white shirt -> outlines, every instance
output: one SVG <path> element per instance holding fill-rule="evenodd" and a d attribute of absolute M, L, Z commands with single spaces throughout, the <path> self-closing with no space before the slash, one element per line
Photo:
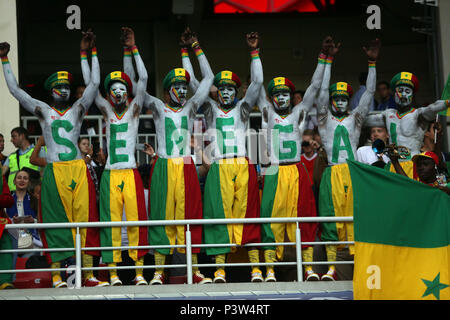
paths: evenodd
<path fill-rule="evenodd" d="M 364 146 L 359 148 L 358 147 L 356 154 L 356 160 L 359 162 L 365 163 L 370 165 L 375 162 L 379 160 L 378 156 L 375 153 L 372 148 L 372 146 Z M 386 163 L 390 162 L 390 160 L 384 153 L 382 156 L 383 161 Z"/>

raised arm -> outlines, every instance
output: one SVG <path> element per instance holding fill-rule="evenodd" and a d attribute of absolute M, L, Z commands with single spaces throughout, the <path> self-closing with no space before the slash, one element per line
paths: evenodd
<path fill-rule="evenodd" d="M 366 82 L 366 91 L 362 95 L 358 105 L 353 112 L 359 114 L 363 120 L 368 114 L 372 103 L 376 88 L 376 60 L 378 59 L 379 53 L 381 47 L 381 43 L 379 39 L 374 39 L 376 40 L 371 41 L 369 48 L 363 47 L 363 49 L 366 53 L 368 58 L 368 74 Z"/>
<path fill-rule="evenodd" d="M 136 103 L 139 108 L 139 114 L 144 103 L 146 92 L 148 76 L 144 63 L 135 44 L 135 40 L 134 33 L 132 29 L 127 27 L 122 27 L 124 45 L 129 48 L 130 48 L 135 60 L 136 67 L 138 74 L 138 81 L 135 87 L 133 84 L 133 94 L 135 95 Z"/>
<path fill-rule="evenodd" d="M 36 112 L 36 108 L 40 106 L 45 106 L 47 105 L 43 102 L 33 98 L 27 93 L 22 89 L 19 86 L 13 72 L 7 56 L 10 49 L 10 45 L 6 42 L 2 42 L 4 43 L 0 43 L 0 56 L 2 63 L 3 71 L 6 83 L 10 92 L 19 102 L 26 110 L 35 115 L 40 116 Z"/>
<path fill-rule="evenodd" d="M 310 84 L 305 92 L 302 102 L 300 102 L 302 108 L 307 112 L 311 110 L 314 102 L 319 91 L 321 87 L 325 68 L 326 63 L 326 59 L 331 45 L 330 41 L 330 37 L 328 37 L 323 40 L 322 45 L 321 51 L 319 55 L 318 62 Z"/>
<path fill-rule="evenodd" d="M 133 53 L 131 48 L 134 44 L 134 33 L 131 29 L 126 27 L 122 27 L 122 32 L 121 41 L 124 49 L 123 62 L 124 71 L 129 77 L 132 83 L 133 89 L 132 96 L 136 96 L 137 85 L 135 72 L 132 59 Z M 129 46 L 131 39 L 131 35 L 133 38 L 133 45 Z"/>
<path fill-rule="evenodd" d="M 190 81 L 189 86 L 194 93 L 198 88 L 200 83 L 195 76 L 194 70 L 191 62 L 189 56 L 188 48 L 190 47 L 195 50 L 197 47 L 201 49 L 198 40 L 197 35 L 193 32 L 192 32 L 188 26 L 182 34 L 180 40 L 181 51 L 182 63 L 183 68 L 188 71 L 190 77 Z"/>
<path fill-rule="evenodd" d="M 251 78 L 251 82 L 242 101 L 241 105 L 243 109 L 242 111 L 249 114 L 251 110 L 254 106 L 260 95 L 263 82 L 263 70 L 261 61 L 259 55 L 259 34 L 256 32 L 252 32 L 247 34 L 246 33 L 247 44 L 250 50 L 251 58 L 250 74 Z"/>
<path fill-rule="evenodd" d="M 93 104 L 96 97 L 99 93 L 100 75 L 100 69 L 98 60 L 97 55 L 97 50 L 95 46 L 95 35 L 89 30 L 88 32 L 84 33 L 80 45 L 81 65 L 83 77 L 86 87 L 81 98 L 78 99 L 74 104 L 74 106 L 80 105 L 84 110 L 84 114 L 88 111 L 89 107 Z M 89 70 L 89 66 L 87 60 L 87 48 L 91 48 L 92 70 Z"/>

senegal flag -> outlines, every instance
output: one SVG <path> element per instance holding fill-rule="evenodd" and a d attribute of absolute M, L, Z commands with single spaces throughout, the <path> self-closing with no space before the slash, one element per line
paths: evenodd
<path fill-rule="evenodd" d="M 440 190 L 397 174 L 356 162 L 348 161 L 353 188 L 354 208 L 355 259 L 353 285 L 354 291 L 354 299 L 405 300 L 429 300 L 450 299 L 450 196 Z"/>
<path fill-rule="evenodd" d="M 450 99 L 450 73 L 449 75 L 446 84 L 441 97 L 441 100 L 446 100 Z M 442 111 L 438 113 L 439 115 L 450 116 L 450 107 L 446 108 L 448 109 Z"/>

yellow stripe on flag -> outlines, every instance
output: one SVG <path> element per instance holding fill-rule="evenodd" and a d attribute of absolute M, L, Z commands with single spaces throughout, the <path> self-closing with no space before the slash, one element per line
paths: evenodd
<path fill-rule="evenodd" d="M 354 299 L 363 300 L 373 299 L 378 300 L 446 300 L 450 299 L 450 286 L 449 268 L 450 246 L 434 248 L 425 248 L 403 247 L 390 245 L 356 242 L 354 278 L 360 281 L 353 281 Z"/>
<path fill-rule="evenodd" d="M 219 164 L 221 191 L 225 216 L 225 218 L 244 218 L 247 210 L 248 184 L 249 177 L 248 168 L 248 163 L 245 158 L 232 158 L 220 160 Z M 227 227 L 229 238 L 231 243 L 241 244 L 243 233 L 243 224 L 228 224 Z"/>
<path fill-rule="evenodd" d="M 331 175 L 332 199 L 336 217 L 343 216 L 353 216 L 353 194 L 352 183 L 348 166 L 345 162 L 345 164 L 340 164 L 332 166 Z M 353 222 L 336 222 L 336 228 L 338 233 L 339 241 L 354 241 L 354 237 Z M 354 254 L 354 245 L 349 245 L 350 254 Z M 345 246 L 343 245 L 339 245 L 339 249 Z"/>

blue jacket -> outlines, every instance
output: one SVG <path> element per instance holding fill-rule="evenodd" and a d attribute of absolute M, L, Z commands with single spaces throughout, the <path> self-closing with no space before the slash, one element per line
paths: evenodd
<path fill-rule="evenodd" d="M 27 193 L 24 198 L 23 202 L 24 210 L 24 215 L 30 215 L 35 219 L 37 219 L 37 214 L 31 207 L 31 198 L 29 194 Z M 13 217 L 18 215 L 17 204 L 17 196 L 15 192 L 11 192 L 14 199 L 14 205 L 11 207 L 6 209 L 6 211 L 10 219 L 14 218 Z M 35 229 L 29 229 L 29 230 L 33 237 L 39 240 L 40 240 L 39 234 L 37 230 Z"/>

